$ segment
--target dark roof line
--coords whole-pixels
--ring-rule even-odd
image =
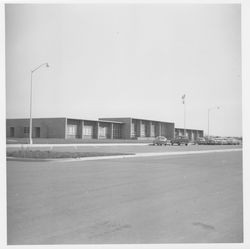
[[[113,118],[116,119],[133,119],[147,121],[159,122],[164,123],[175,123],[173,122],[161,121],[157,120],[147,119],[138,118],[130,117],[113,117],[109,118],[109,116],[107,119],[113,119]],[[107,118],[105,117],[101,118],[104,119],[105,119]]]

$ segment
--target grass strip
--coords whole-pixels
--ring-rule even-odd
[[[54,158],[74,158],[89,157],[106,156],[125,155],[133,155],[133,153],[126,153],[98,152],[64,152],[52,151],[28,150],[20,150],[16,151],[11,151],[7,152],[7,157],[27,158],[47,159]]]

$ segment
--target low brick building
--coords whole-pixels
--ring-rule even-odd
[[[77,139],[152,139],[157,136],[164,136],[170,139],[184,134],[184,129],[179,128],[175,128],[175,124],[172,122],[167,122],[134,118],[101,118],[97,120],[77,119],[64,117],[62,118],[33,118],[32,133],[33,138],[59,138],[66,139],[70,138]],[[11,137],[22,138],[29,137],[29,119],[6,119],[6,133],[7,137]],[[196,130],[186,129],[187,134],[191,140],[195,140],[199,137],[203,136],[203,130]]]

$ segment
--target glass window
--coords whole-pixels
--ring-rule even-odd
[[[132,123],[131,126],[131,137],[135,137],[135,133],[136,135],[135,130],[135,123]]]
[[[99,127],[99,136],[102,137],[106,137],[107,135],[107,127]]]
[[[14,132],[14,127],[10,127],[10,137],[14,137],[15,131]]]
[[[113,127],[113,138],[121,138],[121,130],[120,125],[116,124],[114,124]]]
[[[67,128],[67,134],[70,135],[76,135],[77,133],[77,125],[68,125]]]
[[[29,134],[29,127],[24,127],[24,134]]]
[[[83,129],[83,135],[88,136],[92,136],[93,134],[93,126],[84,126]]]
[[[145,124],[141,124],[141,136],[144,137],[145,137]]]
[[[151,136],[155,136],[155,125],[153,123],[151,126]]]

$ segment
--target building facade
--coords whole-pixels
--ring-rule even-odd
[[[175,124],[171,122],[166,122],[133,118],[101,118],[98,120],[91,120],[68,118],[34,118],[32,121],[32,134],[33,138],[51,138],[74,139],[137,139],[150,140],[158,136],[164,136],[170,139],[184,134],[184,129],[180,128],[175,128]],[[6,119],[6,134],[8,138],[12,137],[21,138],[29,137],[29,119]],[[195,140],[199,137],[203,137],[203,130],[198,130],[186,129],[186,132],[191,140]]]
[[[204,136],[204,132],[203,130],[187,129],[179,128],[175,128],[175,137],[182,136],[184,136],[185,132],[185,130],[186,130],[186,136],[188,136],[188,137],[191,141],[195,141],[199,138]]]
[[[129,118],[102,118],[99,120],[117,121],[123,123],[122,136],[125,139],[147,139],[154,138],[157,136],[164,136],[168,138],[169,139],[174,138],[175,134],[175,130],[174,123],[151,120],[149,120],[134,118]]]

